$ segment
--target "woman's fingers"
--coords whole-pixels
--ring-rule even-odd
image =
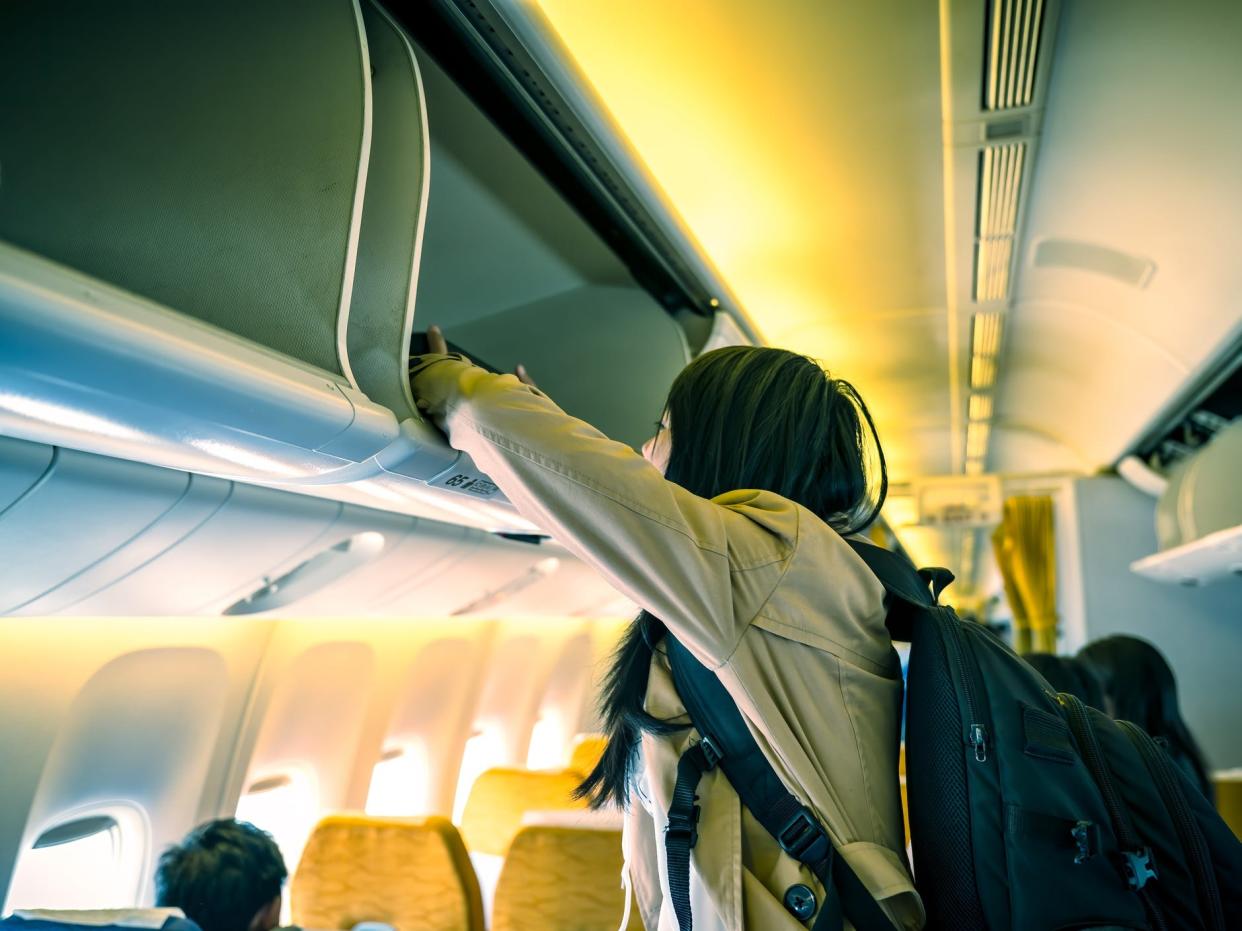
[[[433,325],[428,329],[427,334],[428,348],[430,353],[437,354],[447,354],[448,350],[447,343],[441,329],[437,326]]]

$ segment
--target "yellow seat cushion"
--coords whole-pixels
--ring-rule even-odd
[[[579,774],[573,771],[533,771],[520,769],[496,768],[484,772],[472,786],[461,820],[461,833],[470,852],[503,856],[520,828],[525,814],[534,811],[585,808],[587,803],[573,799],[572,793],[581,780]]]
[[[411,818],[380,818],[357,815],[332,815],[322,820],[311,834],[289,889],[293,922],[299,926],[320,929],[349,929],[361,921],[383,922],[405,931],[483,931],[483,912],[479,886],[460,836],[451,822],[443,817]]]
[[[607,745],[607,738],[602,735],[594,734],[586,734],[579,737],[576,741],[571,751],[571,758],[568,768],[584,777],[592,771],[600,760]]]
[[[1218,775],[1214,780],[1217,808],[1222,818],[1229,826],[1237,837],[1242,838],[1242,774],[1235,770],[1227,776]]]
[[[620,831],[531,826],[523,828],[512,841],[497,887],[492,931],[617,931],[625,910],[625,892],[621,885],[622,852]],[[626,931],[643,931],[637,908],[632,908]]]

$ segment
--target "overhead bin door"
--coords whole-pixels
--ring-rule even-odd
[[[0,158],[4,165],[5,196],[0,201],[0,237],[324,370],[342,373],[336,350],[338,320],[350,297],[357,204],[370,141],[368,63],[355,4],[349,0],[226,0],[209,4],[52,0],[4,5],[0,17]]]

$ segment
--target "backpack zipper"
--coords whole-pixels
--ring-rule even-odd
[[[1157,786],[1158,791],[1170,812],[1178,835],[1188,859],[1188,866],[1206,912],[1205,917],[1214,931],[1224,931],[1225,925],[1222,905],[1205,840],[1190,809],[1181,786],[1172,770],[1173,763],[1149,735],[1130,721],[1117,721],[1118,725],[1127,735],[1143,759]]]
[[[1156,931],[1167,931],[1167,925],[1162,912],[1146,887],[1147,881],[1157,876],[1151,865],[1150,850],[1143,845],[1131,823],[1127,812],[1119,796],[1093,727],[1082,702],[1074,696],[1062,692],[1057,698],[1067,710],[1070,727],[1079,746],[1083,760],[1103,797],[1126,864],[1127,881],[1146,907]]]
[[[979,712],[980,708],[976,701],[976,689],[974,677],[968,661],[966,648],[962,639],[965,635],[961,629],[963,622],[952,615],[949,620],[950,635],[947,640],[953,644],[949,652],[966,701],[969,723],[966,738],[968,745],[973,749],[975,762],[984,763],[988,757],[988,729]]]

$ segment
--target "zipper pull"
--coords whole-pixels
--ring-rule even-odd
[[[970,727],[970,744],[974,749],[974,755],[977,762],[984,762],[987,758],[987,735],[986,730],[982,724],[972,724]]]

